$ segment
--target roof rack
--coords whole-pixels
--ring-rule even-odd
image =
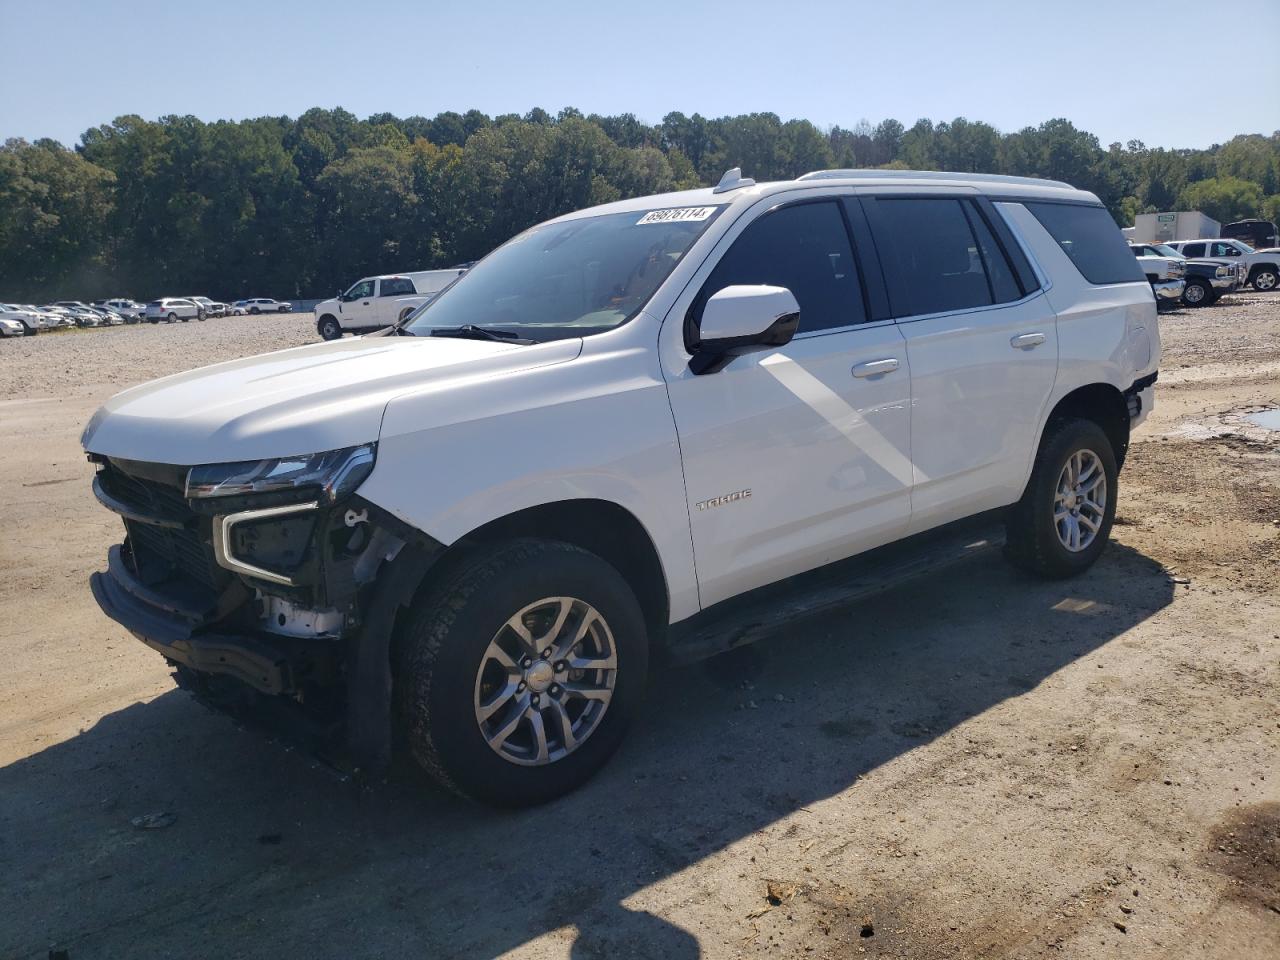
[[[833,169],[809,172],[796,179],[801,181],[833,179],[918,179],[941,180],[974,180],[986,182],[1061,187],[1075,189],[1072,185],[1061,181],[1037,178],[994,174],[904,170],[892,169]]]

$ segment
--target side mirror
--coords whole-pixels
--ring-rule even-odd
[[[766,348],[783,346],[791,340],[798,328],[799,306],[791,291],[782,287],[762,285],[737,285],[723,288],[708,299],[704,307],[698,333],[699,340],[689,364],[692,372],[697,375],[717,372],[738,356]]]

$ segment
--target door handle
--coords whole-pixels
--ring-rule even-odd
[[[886,358],[857,364],[852,369],[852,375],[857,378],[867,378],[882,375],[896,371],[900,365],[897,358]]]
[[[1044,343],[1046,339],[1045,334],[1038,332],[1014,336],[1010,341],[1010,345],[1016,349],[1031,349]]]

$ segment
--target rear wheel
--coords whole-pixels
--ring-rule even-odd
[[[1046,430],[1025,494],[1006,516],[1006,557],[1016,565],[1044,577],[1057,578],[1079,574],[1093,564],[1106,546],[1115,513],[1118,468],[1109,438],[1098,424],[1081,418],[1053,422]]]
[[[1251,282],[1255,290],[1262,292],[1269,292],[1276,289],[1278,282],[1280,278],[1275,270],[1271,268],[1263,268],[1256,271],[1252,277]]]
[[[178,318],[175,312],[170,312],[167,316],[167,322],[171,324],[176,322]]]
[[[320,320],[318,324],[318,331],[324,340],[329,341],[340,339],[342,335],[342,328],[334,316],[330,315],[324,315]]]
[[[1185,283],[1182,299],[1187,306],[1196,307],[1208,305],[1213,299],[1211,286],[1205,281],[1193,278]]]
[[[398,645],[397,704],[412,756],[439,782],[463,795],[501,806],[525,806],[548,801],[577,787],[602,767],[617,747],[641,699],[648,666],[648,640],[639,603],[621,575],[602,559],[569,544],[521,539],[492,549],[458,566],[415,605]]]

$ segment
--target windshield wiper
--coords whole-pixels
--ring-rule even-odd
[[[488,328],[470,324],[465,324],[457,327],[447,327],[435,328],[431,330],[431,336],[484,340],[523,345],[531,345],[537,341],[521,337],[514,333],[493,328]]]

